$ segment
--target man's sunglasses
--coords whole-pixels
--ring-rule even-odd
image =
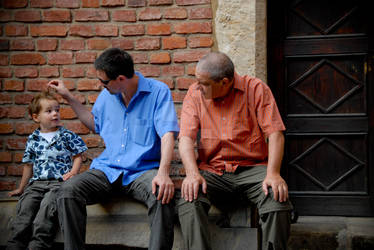
[[[109,84],[109,82],[113,79],[106,80],[100,79],[102,78],[97,78],[105,85]]]

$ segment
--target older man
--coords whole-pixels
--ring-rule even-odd
[[[256,204],[258,208],[263,235],[263,250],[274,249],[286,249],[290,226],[290,212],[292,206],[288,199],[288,188],[286,183],[280,175],[280,171],[284,148],[283,123],[272,94],[268,86],[260,80],[249,76],[241,76],[235,73],[233,64],[229,57],[222,53],[209,53],[200,60],[196,67],[196,73],[197,83],[191,85],[184,100],[181,116],[181,130],[179,136],[179,150],[186,172],[186,176],[182,184],[181,194],[184,199],[180,199],[178,203],[178,210],[186,247],[190,249],[211,249],[209,234],[207,226],[207,211],[211,203],[222,204],[238,200],[244,200]],[[198,158],[195,157],[194,146],[199,130],[201,134],[198,146]]]

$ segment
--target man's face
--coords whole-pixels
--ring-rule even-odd
[[[114,94],[118,93],[119,89],[117,88],[119,87],[117,83],[117,79],[109,79],[104,71],[100,70],[97,70],[96,73],[98,79],[104,88],[105,88],[112,94]]]
[[[213,99],[222,97],[228,94],[229,91],[231,90],[233,81],[230,82],[227,78],[225,78],[219,81],[214,81],[209,78],[209,73],[200,71],[197,68],[195,74],[199,84],[199,88],[203,95],[205,99]]]

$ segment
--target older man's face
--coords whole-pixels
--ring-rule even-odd
[[[228,94],[229,91],[231,90],[233,81],[229,82],[227,78],[225,78],[219,81],[214,81],[209,78],[209,73],[200,71],[201,70],[196,69],[195,75],[199,84],[199,88],[203,95],[205,99],[213,99],[222,97]]]

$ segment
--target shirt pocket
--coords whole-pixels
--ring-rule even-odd
[[[131,140],[137,144],[146,146],[154,143],[155,139],[154,129],[153,122],[152,120],[137,118],[134,121],[134,125],[131,130]]]

